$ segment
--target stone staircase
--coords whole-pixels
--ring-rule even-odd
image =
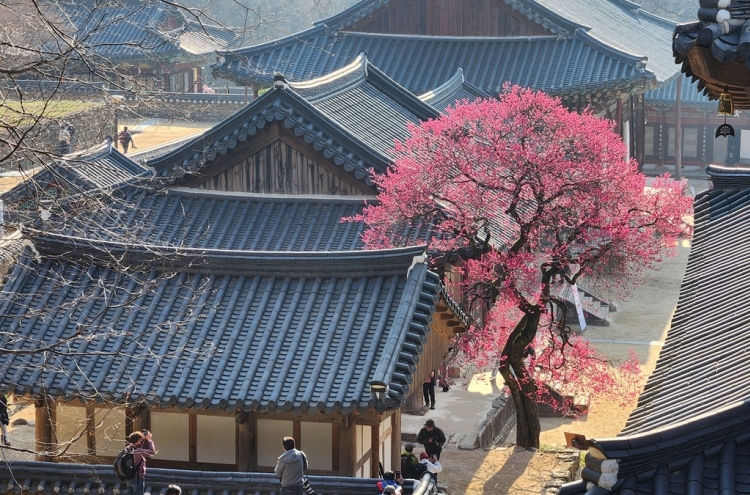
[[[609,313],[616,311],[616,306],[611,302],[596,294],[592,289],[583,287],[579,285],[578,290],[583,310],[587,325],[598,326],[610,326],[610,320]],[[567,324],[578,324],[578,319],[575,306],[572,287],[566,283],[557,284],[552,287],[552,293],[565,301],[567,308]]]

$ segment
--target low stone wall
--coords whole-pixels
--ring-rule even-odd
[[[114,133],[114,118],[113,109],[103,104],[99,104],[81,112],[67,115],[63,118],[42,120],[24,139],[24,146],[13,158],[2,164],[1,170],[15,170],[20,166],[27,169],[36,167],[40,165],[39,160],[46,160],[44,154],[49,153],[56,153],[60,152],[61,128],[64,121],[75,127],[75,132],[71,138],[71,152],[102,144],[106,137]],[[30,150],[39,150],[39,155]]]
[[[165,119],[169,121],[210,122],[220,122],[244,107],[244,103],[220,101],[213,102],[199,101],[179,101],[171,100],[158,100],[142,102],[132,105],[125,103],[126,110],[120,112],[126,118],[154,118]]]
[[[489,449],[495,442],[502,441],[508,434],[515,424],[516,412],[515,405],[511,397],[502,395],[493,401],[492,409],[487,415],[486,420],[480,425],[480,429],[474,442],[474,448]],[[470,448],[469,445],[463,446],[459,444],[459,448]]]

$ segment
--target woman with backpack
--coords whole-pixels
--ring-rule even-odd
[[[132,495],[144,495],[145,489],[146,460],[155,454],[155,448],[152,439],[152,433],[145,429],[140,432],[133,432],[128,438],[128,444],[125,451],[132,452],[134,459],[133,459],[136,470],[135,477],[131,479],[127,480],[127,485],[131,487],[132,491]]]

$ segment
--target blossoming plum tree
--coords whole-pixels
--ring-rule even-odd
[[[617,370],[565,326],[565,306],[557,288],[561,284],[575,284],[582,276],[604,278],[614,290],[631,288],[641,273],[672,253],[679,237],[691,233],[683,218],[691,212],[692,198],[683,194],[685,184],[660,177],[648,183],[635,162],[626,160],[626,148],[608,120],[566,110],[558,100],[539,92],[508,85],[497,99],[461,104],[443,117],[410,127],[412,137],[396,145],[397,158],[389,173],[375,178],[380,191],[378,204],[369,205],[359,218],[369,226],[363,237],[369,248],[403,244],[411,228],[430,224],[429,250],[436,264],[450,258],[455,270],[461,270],[461,292],[471,313],[482,315],[458,345],[472,358],[495,356],[518,411],[517,445],[538,448],[540,431],[537,403],[551,385],[567,397],[583,390],[596,394],[623,393],[622,384],[629,385],[633,395],[638,377],[637,357],[633,356]]]

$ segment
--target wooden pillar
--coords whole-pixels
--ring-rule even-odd
[[[166,92],[170,92],[171,88],[170,87],[170,76],[169,74],[165,74],[163,77],[163,81],[164,86],[163,91]]]
[[[391,419],[392,432],[391,435],[391,455],[393,467],[390,467],[394,470],[400,470],[401,440],[401,409],[399,408],[392,414]]]
[[[259,96],[259,92],[260,88],[257,86],[253,86],[253,99],[257,99]]]
[[[247,105],[248,103],[248,88],[246,85],[244,88],[244,97],[243,101],[244,105]]]
[[[378,424],[377,426],[371,426],[371,474],[370,472],[371,477],[378,478],[380,477],[379,466],[381,462],[380,453],[381,440],[380,437],[380,428]],[[388,470],[388,466],[384,466],[384,471]]]
[[[623,120],[622,121],[623,114],[622,116],[623,108],[623,102],[621,97],[618,97],[616,103],[615,119],[616,125],[616,133],[622,137],[623,131],[622,126]]]
[[[252,412],[238,411],[236,414],[237,436],[237,468],[239,471],[248,472],[255,470],[257,461],[255,444],[256,416]]]
[[[144,405],[136,405],[132,410],[132,430],[128,432],[128,434],[136,431],[140,431],[144,429],[151,430],[150,419],[150,412],[148,408]]]
[[[638,170],[642,172],[645,161],[645,118],[644,95],[639,93],[636,98],[635,139],[635,149],[636,147],[635,157],[638,163]]]
[[[353,413],[342,417],[340,426],[339,445],[339,476],[354,476],[354,468],[356,461],[356,436],[355,417]]]
[[[55,448],[52,429],[53,417],[53,410],[50,406],[50,402],[48,398],[35,399],[35,449],[37,453],[36,458],[37,461],[52,461],[51,455],[45,455]]]

